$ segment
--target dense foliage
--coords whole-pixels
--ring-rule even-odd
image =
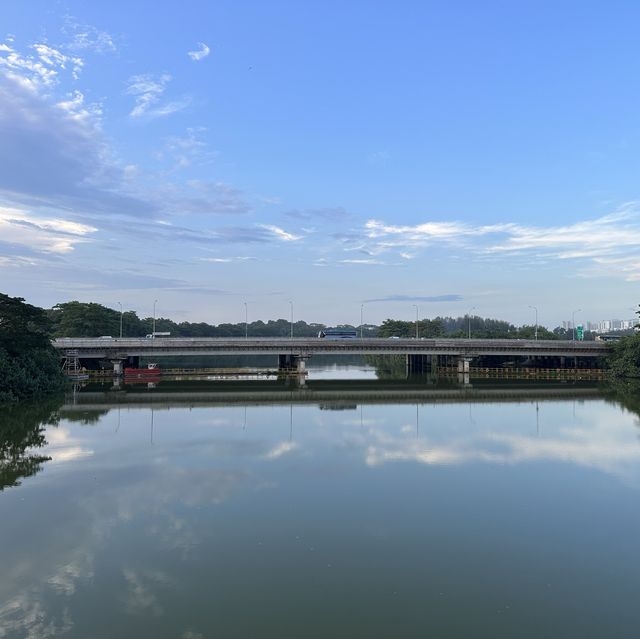
[[[640,332],[633,335],[626,337],[613,344],[613,352],[608,358],[608,364],[613,376],[617,378],[640,378]],[[639,309],[636,313],[640,319],[640,304]],[[640,323],[635,327],[640,329]]]
[[[475,316],[454,318],[450,317],[437,317],[431,320],[427,319],[420,320],[416,329],[416,322],[388,319],[383,322],[378,331],[378,337],[400,337],[409,338],[417,336],[421,338],[450,337],[468,337],[470,332],[472,338],[531,339],[535,338],[536,331],[535,326],[527,326],[517,327],[505,321]],[[538,325],[538,339],[558,339],[558,335]]]
[[[59,356],[50,344],[50,323],[44,310],[25,303],[22,298],[13,298],[0,293],[0,403],[4,403],[37,396],[61,389],[64,380],[60,372],[60,363]]]
[[[116,337],[120,336],[120,312],[98,304],[73,301],[57,305],[47,313],[52,324],[54,337],[95,337],[105,335]],[[284,319],[249,322],[246,326],[243,321],[235,324],[227,323],[215,325],[204,322],[176,322],[170,319],[160,317],[155,319],[155,331],[160,332],[168,332],[175,337],[244,337],[245,335],[267,337],[288,337],[291,333],[291,321]],[[139,318],[134,311],[122,312],[122,337],[142,337],[152,332],[154,323],[151,317]],[[326,325],[299,321],[293,323],[293,335],[300,337],[314,337]],[[363,326],[363,336],[375,336],[378,327]]]
[[[608,362],[612,375],[615,377],[640,378],[640,333],[626,338],[625,338],[613,344],[613,352],[608,358]]]

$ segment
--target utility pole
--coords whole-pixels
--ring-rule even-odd
[[[293,311],[293,301],[289,300],[290,308],[290,339],[293,339],[293,316],[294,318]]]
[[[152,333],[152,337],[155,338],[156,328],[156,305],[158,301],[158,299],[154,300],[153,309],[153,316]]]
[[[470,309],[469,310],[467,315],[468,317],[468,339],[471,339],[471,311],[475,310],[476,308],[475,306]]]
[[[534,332],[536,341],[538,338],[538,310],[536,306],[529,305],[529,308],[533,309],[535,312],[535,330]]]

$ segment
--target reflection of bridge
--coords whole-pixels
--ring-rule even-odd
[[[553,401],[600,399],[604,397],[602,390],[594,385],[514,385],[504,384],[472,387],[447,384],[431,386],[417,385],[406,387],[399,383],[390,384],[373,381],[356,383],[328,382],[324,383],[316,381],[303,388],[272,382],[231,382],[211,387],[204,383],[197,385],[198,390],[170,391],[159,388],[144,392],[114,389],[109,391],[81,391],[68,397],[63,410],[73,412],[110,409],[119,407],[136,408],[168,408],[172,406],[214,406],[234,404],[254,405],[261,404],[317,404],[338,406],[368,404],[416,404]]]
[[[287,339],[283,338],[157,338],[153,339],[131,338],[61,338],[53,342],[63,357],[68,353],[80,359],[104,359],[112,361],[116,372],[120,371],[124,362],[136,363],[139,357],[158,359],[164,356],[267,355],[278,356],[279,368],[295,368],[302,373],[307,358],[315,354],[332,354],[403,355],[407,357],[407,364],[410,369],[421,370],[430,365],[432,356],[447,356],[456,359],[460,372],[467,372],[471,359],[481,356],[523,357],[534,358],[558,358],[560,366],[564,366],[564,358],[597,358],[610,353],[611,345],[605,342],[597,342],[542,340],[452,339],[350,339],[336,340],[312,338]]]

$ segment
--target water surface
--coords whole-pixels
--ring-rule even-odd
[[[157,396],[151,388],[134,400],[98,392],[72,395],[39,436],[37,426],[48,411],[14,412],[4,417],[0,503],[0,637],[252,637],[637,637],[640,582],[640,433],[637,415],[593,391],[555,396],[542,389],[536,397],[428,396],[413,399],[358,398],[358,389],[349,389],[343,399],[307,400],[292,389],[291,401],[224,401]]]

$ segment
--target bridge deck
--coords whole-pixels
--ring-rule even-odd
[[[457,339],[348,339],[336,340],[316,338],[252,338],[244,339],[232,338],[111,338],[107,339],[91,338],[61,338],[53,341],[53,345],[64,355],[66,351],[77,351],[77,358],[116,358],[139,356],[158,358],[165,356],[194,355],[292,355],[307,357],[314,354],[445,355],[472,357],[483,355],[494,355],[590,357],[604,356],[611,351],[611,343],[596,342],[537,340]]]

